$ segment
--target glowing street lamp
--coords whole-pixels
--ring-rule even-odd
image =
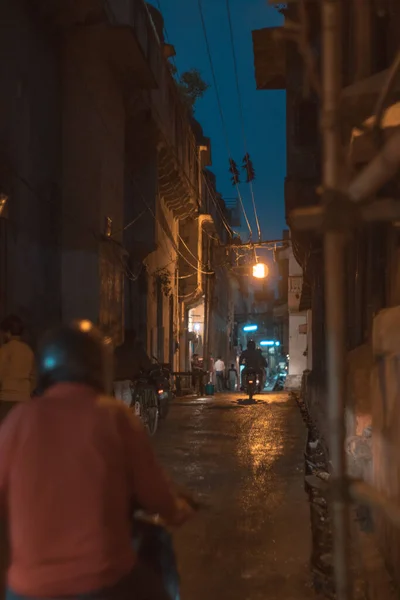
[[[257,278],[258,279],[264,279],[268,276],[269,270],[266,264],[262,263],[256,263],[253,267],[253,277]]]

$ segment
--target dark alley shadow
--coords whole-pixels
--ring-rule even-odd
[[[221,405],[223,404],[219,404],[217,405],[211,405],[206,408],[209,410],[226,410],[239,409],[244,407],[237,404],[227,404]]]
[[[240,406],[245,406],[258,404],[263,403],[263,402],[254,398],[251,401],[249,398],[245,398],[243,399],[239,399],[237,400],[237,404]]]

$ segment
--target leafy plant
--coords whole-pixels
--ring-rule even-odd
[[[172,278],[171,274],[167,268],[163,268],[157,270],[154,274],[154,278],[160,282],[162,291],[165,297],[169,298],[172,294],[173,290],[172,289]]]
[[[177,78],[177,68],[170,62],[170,68],[172,73],[176,78],[177,87],[181,95],[182,99],[191,115],[194,113],[194,108],[197,101],[204,96],[205,92],[210,88],[209,84],[204,81],[199,70],[195,68],[193,68],[181,74],[179,78]]]

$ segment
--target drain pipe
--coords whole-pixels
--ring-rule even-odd
[[[326,327],[327,370],[328,380],[329,451],[333,469],[334,496],[332,502],[333,544],[333,559],[337,600],[348,600],[350,596],[349,565],[349,533],[350,529],[349,510],[346,493],[345,414],[345,320],[344,316],[345,294],[344,288],[345,240],[343,233],[335,231],[327,231],[324,236]],[[322,88],[323,100],[322,125],[324,158],[323,167],[323,189],[327,191],[340,188],[340,158],[341,142],[338,116],[341,87],[341,19],[340,0],[322,0],[322,33],[323,39]],[[327,193],[324,199],[325,204],[330,201]]]
[[[381,151],[354,179],[350,184],[348,188],[347,193],[354,202],[360,202],[372,196],[387,182],[396,175],[400,167],[400,131],[396,131],[388,140]]]

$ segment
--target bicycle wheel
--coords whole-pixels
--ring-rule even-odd
[[[143,390],[144,394],[144,401],[143,405],[144,409],[143,414],[143,420],[146,427],[151,437],[156,433],[158,427],[159,417],[159,413],[158,398],[156,393],[154,389],[149,387]]]
[[[142,385],[138,385],[135,389],[132,408],[142,421],[148,431],[149,435],[153,436],[157,430],[159,418],[159,411],[157,395],[153,387]]]
[[[140,394],[140,388],[136,385],[131,385],[131,398],[130,409],[134,415],[142,420],[143,410],[143,400]]]

